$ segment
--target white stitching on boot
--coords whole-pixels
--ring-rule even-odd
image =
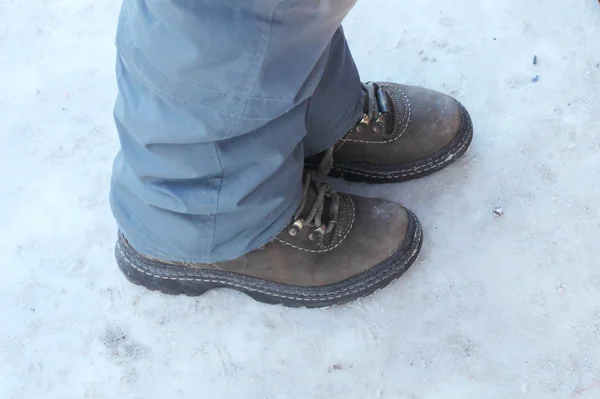
[[[461,143],[456,147],[454,151],[449,153],[442,159],[434,160],[427,164],[421,165],[404,172],[396,174],[391,173],[383,175],[377,174],[372,174],[365,172],[356,171],[350,168],[334,166],[331,168],[341,172],[347,172],[358,175],[381,179],[385,179],[403,177],[411,176],[416,174],[425,172],[448,162],[467,145],[469,139],[472,134],[467,134],[463,139]]]
[[[386,270],[379,276],[366,285],[359,286],[352,290],[348,290],[341,294],[325,296],[319,296],[319,294],[294,296],[282,294],[276,292],[264,290],[251,285],[243,285],[224,280],[197,278],[199,277],[179,277],[171,275],[167,275],[163,276],[152,273],[145,270],[132,263],[125,255],[121,246],[118,245],[119,252],[127,263],[136,270],[149,276],[166,280],[193,281],[197,281],[217,283],[240,288],[250,291],[257,292],[273,296],[295,300],[304,301],[318,301],[341,298],[368,289],[386,279],[389,275],[390,269]],[[418,250],[419,245],[414,245],[413,251],[407,259],[412,260]],[[417,223],[417,230],[413,237],[418,237],[422,235],[422,228]],[[406,262],[398,267],[404,269]],[[412,215],[413,218],[416,222],[416,217]],[[398,268],[393,269],[395,272]]]

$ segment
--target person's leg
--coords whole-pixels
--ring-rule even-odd
[[[305,157],[311,156],[329,148],[337,142],[361,119],[363,114],[365,94],[362,88],[360,77],[349,48],[342,28],[340,27],[336,32],[331,42],[328,54],[328,59],[321,80],[309,102],[309,106],[307,118],[307,135],[304,140]]]
[[[119,52],[117,67],[120,92],[114,111],[122,147],[114,168],[111,203],[121,231],[114,251],[118,265],[130,282],[167,293],[198,295],[215,288],[230,287],[267,303],[314,307],[346,302],[369,294],[401,276],[416,260],[422,243],[422,233],[418,218],[399,204],[339,193],[307,172],[301,182],[305,151],[302,142],[310,129],[307,153],[317,152],[339,140],[360,114],[364,98],[358,76],[338,25],[355,0],[204,0],[125,0],[117,40]]]
[[[115,118],[122,149],[115,160],[111,191],[111,205],[120,228],[135,247],[145,254],[162,259],[193,262],[212,262],[236,258],[269,242],[289,221],[300,201],[307,108],[318,84],[331,85],[333,81],[322,74],[341,61],[342,74],[354,83],[345,87],[338,80],[336,89],[345,96],[336,103],[339,110],[355,108],[361,89],[350,57],[340,57],[340,33],[331,41],[342,20],[355,1],[209,0],[124,0],[116,41],[118,49],[117,70],[119,93],[115,108]],[[339,114],[337,108],[330,120],[335,122]],[[323,145],[331,145],[335,140],[326,140]],[[325,107],[316,100],[312,106]]]

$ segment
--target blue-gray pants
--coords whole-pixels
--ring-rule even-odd
[[[364,98],[357,70],[339,24],[357,0],[124,0],[116,40],[118,52],[116,69],[119,91],[114,112],[121,148],[114,163],[111,193],[111,206],[120,229],[137,250],[160,259],[207,263],[235,258],[260,247],[275,237],[290,220],[300,201],[303,158],[331,147],[361,118]]]

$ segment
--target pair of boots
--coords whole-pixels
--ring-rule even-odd
[[[120,233],[116,247],[116,257],[119,267],[131,282],[169,294],[199,295],[213,288],[232,288],[245,293],[258,301],[296,307],[321,307],[348,302],[367,295],[399,278],[417,260],[423,240],[422,228],[417,217],[401,205],[380,199],[365,198],[336,192],[328,184],[317,182],[312,171],[357,182],[383,183],[398,182],[422,177],[444,168],[466,152],[472,138],[472,124],[469,114],[462,105],[449,96],[422,88],[382,82],[363,85],[365,93],[364,117],[332,148],[305,161],[302,201],[288,226],[264,247],[233,260],[210,264],[174,262],[150,258],[136,251]]]

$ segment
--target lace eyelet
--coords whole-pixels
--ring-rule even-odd
[[[326,227],[325,225],[321,225],[321,226],[312,232],[310,233],[309,238],[312,241],[314,241],[321,237],[325,235]]]
[[[293,223],[292,227],[288,230],[288,234],[293,237],[297,236],[304,226],[304,220],[302,219],[298,219]]]

